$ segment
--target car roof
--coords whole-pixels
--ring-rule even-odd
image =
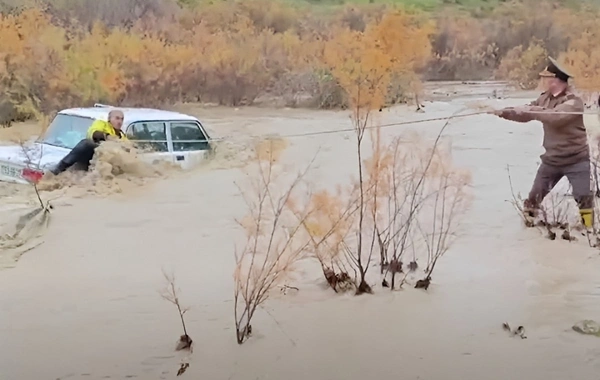
[[[78,116],[94,119],[107,120],[109,111],[113,109],[117,109],[123,111],[124,117],[124,125],[129,125],[129,124],[141,121],[162,121],[179,120],[200,121],[196,118],[186,114],[175,112],[149,108],[130,108],[126,107],[122,108],[118,107],[100,106],[95,107],[65,109],[59,112],[59,114]]]

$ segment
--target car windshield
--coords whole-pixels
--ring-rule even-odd
[[[50,145],[72,149],[80,141],[85,138],[88,129],[94,121],[93,119],[78,116],[63,114],[58,114],[53,120],[47,130],[42,141],[42,142]]]

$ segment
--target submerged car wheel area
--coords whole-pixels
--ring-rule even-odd
[[[200,121],[192,116],[175,112],[145,108],[117,108],[124,113],[123,130],[129,139],[141,148],[151,150],[141,155],[142,160],[152,163],[158,160],[175,163],[184,169],[189,169],[205,159],[211,148],[210,137]],[[108,112],[114,107],[97,104],[93,107],[68,109],[60,111],[53,120],[45,133],[39,140],[25,146],[8,146],[0,147],[0,181],[22,183],[38,182],[47,170],[51,169],[85,137],[88,129],[96,119],[107,120]]]

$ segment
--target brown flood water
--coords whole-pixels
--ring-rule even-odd
[[[301,291],[272,297],[254,318],[254,336],[243,346],[236,345],[233,318],[233,246],[240,234],[233,219],[244,214],[244,205],[233,182],[244,178],[238,167],[245,151],[234,147],[203,168],[139,186],[129,183],[118,194],[74,196],[67,192],[57,203],[43,244],[23,255],[15,267],[0,272],[0,380],[91,379],[174,379],[184,354],[173,352],[180,329],[176,310],[157,295],[164,285],[161,268],[175,272],[184,304],[192,307],[187,315],[189,333],[196,342],[188,371],[180,378],[220,380],[314,379],[325,380],[380,378],[439,380],[577,379],[597,380],[600,369],[600,339],[575,334],[570,327],[580,319],[600,319],[600,256],[584,242],[549,241],[536,229],[525,229],[512,206],[506,168],[509,164],[516,192],[527,193],[541,155],[541,126],[506,122],[487,114],[454,120],[445,132],[452,140],[455,162],[472,170],[474,201],[465,218],[459,239],[441,260],[428,293],[410,288],[392,293],[377,286],[373,296],[336,295],[324,288],[319,268],[309,268],[290,283]],[[350,127],[347,112],[257,109],[189,109],[203,119],[215,136],[290,134]],[[355,171],[355,147],[351,132],[290,139],[282,160],[292,168],[302,168],[320,150],[310,178],[326,187],[343,182]],[[447,116],[474,103],[472,99],[457,99],[447,102],[427,103],[425,114],[414,113],[411,107],[396,107],[378,114],[382,123]],[[383,130],[388,137],[413,129],[433,138],[443,125],[443,120]],[[528,339],[510,338],[501,328],[503,322],[524,326]],[[485,100],[496,107],[523,103],[527,99]],[[12,191],[11,205],[28,194],[5,185],[2,191]]]

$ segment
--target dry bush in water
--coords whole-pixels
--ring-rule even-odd
[[[578,208],[574,200],[567,194],[562,193],[557,189],[552,189],[542,202],[538,211],[533,216],[530,212],[526,212],[524,206],[524,200],[520,194],[515,193],[510,172],[510,168],[507,166],[508,179],[512,197],[510,201],[524,223],[525,227],[531,228],[535,227],[544,232],[549,240],[556,240],[557,236],[557,230],[562,231],[560,237],[562,240],[573,241],[577,239],[573,235],[573,230],[584,230],[583,235],[587,237],[592,247],[591,237],[596,235],[595,229],[592,233],[584,228],[579,218]],[[572,189],[569,183],[567,193],[571,193]]]
[[[274,155],[278,150],[273,146],[268,149],[260,149],[250,166],[248,176],[248,183],[238,186],[248,209],[248,214],[238,222],[245,232],[245,242],[241,248],[236,248],[235,257],[236,262],[234,274],[234,312],[237,343],[242,344],[252,333],[252,319],[256,311],[268,298],[272,289],[293,272],[295,264],[303,258],[308,242],[299,233],[306,216],[301,216],[299,221],[290,208],[298,197],[306,193],[302,185],[302,180],[308,168],[286,183],[286,174],[278,169]]]
[[[21,154],[25,167],[21,173],[21,177],[31,184],[34,190],[40,209],[40,213],[45,214],[44,223],[47,223],[46,219],[49,218],[49,214],[52,207],[49,201],[43,202],[38,185],[44,174],[40,164],[43,156],[43,146],[35,144],[33,139],[22,136],[17,133],[12,142],[18,144],[21,150]],[[42,136],[50,123],[51,117],[44,115],[38,115],[36,118],[38,119],[39,131],[36,137]]]
[[[433,148],[424,150],[420,156],[410,149],[414,143],[402,147],[400,139],[396,139],[388,146],[383,146],[380,127],[373,125],[374,113],[384,105],[393,73],[398,69],[396,58],[389,53],[402,51],[390,38],[383,38],[383,29],[368,29],[365,33],[355,32],[340,33],[324,56],[331,66],[331,72],[346,93],[350,103],[351,118],[356,137],[357,179],[346,186],[340,186],[335,194],[325,191],[315,194],[308,209],[303,226],[310,238],[310,248],[320,262],[326,280],[336,292],[351,285],[358,294],[373,292],[367,277],[374,256],[380,255],[382,268],[381,272],[391,273],[392,289],[395,284],[395,274],[402,272],[401,255],[416,243],[416,226],[418,212],[430,198],[435,200],[430,210],[433,217],[429,222],[433,227],[425,229],[426,222],[421,221],[422,240],[426,242],[428,262],[424,281],[429,282],[437,260],[449,247],[455,219],[468,206],[465,190],[470,178],[451,166],[443,167],[441,155],[437,145],[440,137],[435,140]],[[363,156],[364,142],[371,137],[373,155],[369,159]],[[417,55],[408,61],[414,64],[413,69],[421,64]],[[415,258],[410,267],[415,268]]]
[[[355,240],[354,244],[344,244],[343,250],[348,261],[355,274],[356,294],[373,292],[366,278],[374,251],[374,245],[369,243],[369,236],[364,233],[368,228],[367,223],[368,202],[371,195],[369,187],[365,180],[365,174],[363,170],[363,144],[369,128],[372,124],[373,112],[383,107],[388,91],[393,71],[397,66],[395,60],[388,52],[396,49],[382,50],[382,45],[386,43],[393,44],[389,39],[379,42],[382,37],[380,29],[372,29],[365,33],[352,31],[340,32],[333,41],[331,47],[325,51],[325,59],[330,65],[332,74],[346,93],[351,107],[351,117],[356,139],[356,153],[358,177],[356,184],[351,186],[350,197],[356,196],[356,200],[352,200],[349,204],[356,205],[355,225],[351,231],[351,237]],[[333,289],[337,288],[332,282],[334,273],[329,273],[326,277]],[[338,273],[345,278],[346,272]]]
[[[350,194],[343,187],[339,186],[335,193],[323,189],[315,193],[310,197],[308,206],[293,205],[292,210],[300,221],[308,241],[307,251],[320,263],[324,278],[329,286],[336,292],[343,292],[351,289],[358,292],[361,278],[358,274],[359,268],[352,245],[357,232],[357,212],[359,208],[359,201],[355,188],[351,188]]]
[[[418,283],[420,287],[427,288],[437,261],[450,248],[460,224],[461,218],[471,205],[468,190],[471,182],[470,173],[453,165],[450,148],[440,143],[441,135],[448,123],[446,123],[434,141],[430,144],[417,134],[406,134],[396,138],[386,146],[382,146],[379,132],[373,140],[375,154],[367,164],[370,182],[375,192],[371,206],[371,212],[379,250],[381,270],[384,285],[394,290],[396,286],[396,275],[403,275],[399,285],[402,286],[408,274],[417,270],[419,258],[426,261],[425,278]]]
[[[386,145],[382,145],[380,131],[376,128],[372,134],[373,154],[362,162],[365,172],[363,197],[358,183],[338,188],[335,192],[321,191],[313,195],[303,225],[310,241],[309,249],[320,262],[325,279],[335,292],[352,289],[358,294],[372,291],[367,279],[367,272],[374,257],[379,257],[381,281],[384,287],[396,289],[404,283],[409,273],[417,271],[419,261],[424,262],[424,278],[416,282],[417,287],[427,288],[439,258],[449,249],[454,240],[462,218],[469,207],[471,199],[469,194],[470,174],[454,166],[448,149],[440,144],[438,139],[431,144],[416,134],[407,134],[396,138]],[[360,217],[361,204],[364,210],[362,224]],[[362,250],[358,252],[359,242],[363,244]],[[398,284],[397,275],[402,276]]]
[[[9,173],[1,173],[10,176],[19,176],[28,182],[32,188],[35,195],[35,201],[37,204],[33,209],[21,216],[16,223],[14,231],[4,236],[0,236],[0,250],[11,257],[16,261],[24,253],[43,243],[41,239],[47,228],[50,222],[50,218],[53,207],[50,200],[44,201],[38,187],[38,183],[41,179],[42,173],[39,168],[42,152],[40,145],[35,145],[31,139],[27,139],[17,133],[12,142],[17,143],[20,147],[21,151],[20,153],[25,164],[25,168],[7,168],[3,166],[1,170],[7,170]],[[42,116],[40,125],[43,129],[46,125],[45,120]]]
[[[177,351],[184,350],[192,350],[193,339],[188,334],[185,322],[184,315],[190,309],[181,305],[179,296],[180,290],[176,287],[175,276],[172,274],[167,274],[163,269],[163,274],[166,284],[165,288],[160,292],[160,296],[165,300],[174,305],[177,309],[180,319],[182,325],[183,333],[178,340],[176,348]]]

